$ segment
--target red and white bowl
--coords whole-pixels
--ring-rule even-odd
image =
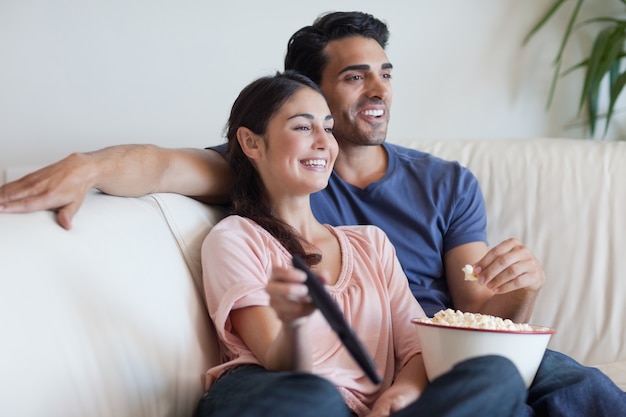
[[[518,369],[527,387],[532,383],[549,341],[556,330],[539,326],[533,326],[531,331],[494,330],[459,327],[422,322],[418,319],[412,319],[416,325],[422,348],[422,353],[428,379],[432,380],[451,369],[454,365],[464,360],[480,356],[491,355],[499,355],[510,359]]]

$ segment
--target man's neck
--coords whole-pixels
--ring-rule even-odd
[[[370,146],[358,145],[360,146],[347,146],[341,147],[339,154],[335,163],[334,170],[343,180],[357,187],[364,189],[371,183],[376,181],[383,177],[387,171],[388,161],[388,156],[386,151],[382,145]]]

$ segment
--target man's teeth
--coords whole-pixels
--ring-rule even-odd
[[[303,161],[303,165],[307,166],[324,167],[326,166],[326,161],[321,159],[317,160],[307,160]]]
[[[381,109],[377,109],[379,110],[367,110],[363,111],[363,113],[365,116],[369,116],[378,117],[383,115],[384,113],[385,112]]]

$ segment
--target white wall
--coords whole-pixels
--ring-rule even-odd
[[[382,18],[390,25],[391,37],[388,54],[394,65],[395,94],[389,138],[503,138],[543,136],[558,137],[584,137],[584,130],[565,127],[575,118],[581,73],[561,79],[554,104],[548,112],[544,111],[552,71],[551,62],[557,50],[567,14],[565,10],[526,47],[521,47],[523,37],[548,5],[547,1],[489,0],[447,0],[385,1],[319,0],[307,3],[290,0],[243,1],[169,0],[0,0],[0,170],[12,166],[35,166],[50,163],[74,151],[85,151],[120,143],[153,143],[170,147],[201,147],[222,142],[222,131],[230,106],[240,89],[252,79],[281,69],[287,39],[297,29],[312,22],[317,15],[328,10],[363,10]],[[623,112],[611,132],[608,137],[626,136]],[[576,44],[567,55],[570,64],[579,60]],[[576,42],[588,42],[589,35],[582,31]]]

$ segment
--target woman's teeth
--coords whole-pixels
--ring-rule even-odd
[[[326,161],[322,159],[319,159],[315,160],[308,160],[302,161],[303,165],[307,166],[316,167],[325,167],[326,165]]]

